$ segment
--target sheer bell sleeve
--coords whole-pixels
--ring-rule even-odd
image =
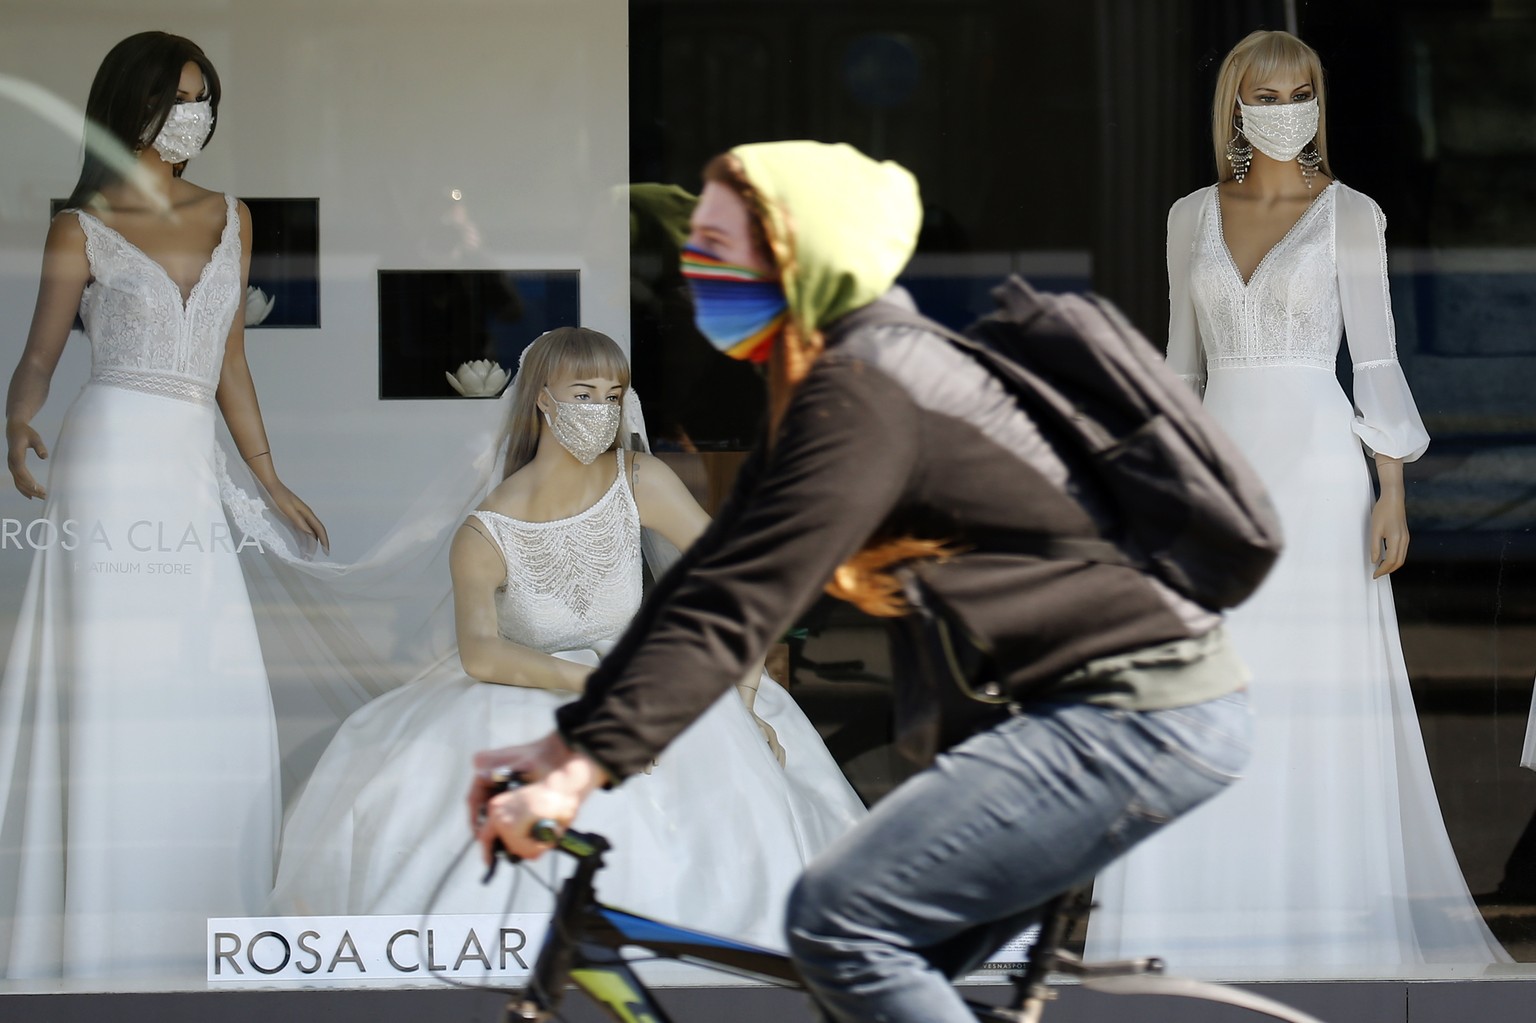
[[[1430,441],[1397,358],[1388,284],[1385,239],[1385,216],[1373,199],[1337,183],[1335,245],[1339,290],[1346,336],[1353,365],[1353,395],[1356,412],[1355,431],[1369,452],[1410,462],[1422,456]]]
[[[1176,202],[1170,209],[1167,228],[1167,268],[1169,284],[1170,318],[1166,356],[1169,367],[1203,397],[1206,378],[1206,360],[1190,287],[1190,272],[1194,241],[1201,209],[1208,190],[1203,189]]]

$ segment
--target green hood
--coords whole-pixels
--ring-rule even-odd
[[[877,299],[889,289],[914,252],[922,215],[916,179],[894,161],[875,162],[849,145],[801,141],[748,144],[730,150],[741,163],[746,177],[768,203],[773,237],[788,242],[795,261],[783,284],[791,313],[802,327],[816,329]]]

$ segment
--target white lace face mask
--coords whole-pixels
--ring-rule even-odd
[[[1316,135],[1319,122],[1318,101],[1314,98],[1298,103],[1251,105],[1239,102],[1242,119],[1242,132],[1253,146],[1270,158],[1279,162],[1293,161]]]
[[[181,103],[173,106],[162,128],[151,144],[165,162],[175,164],[183,162],[198,155],[212,130],[214,115],[211,102],[207,99],[189,103]]]
[[[545,412],[546,421],[558,442],[584,465],[589,465],[613,446],[622,416],[621,403],[603,402],[561,402],[546,388],[546,392],[555,403],[555,412],[553,416]]]

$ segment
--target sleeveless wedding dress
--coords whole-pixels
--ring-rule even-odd
[[[1420,964],[1486,963],[1510,960],[1485,926],[1468,892],[1442,820],[1404,664],[1389,578],[1371,579],[1367,533],[1374,494],[1362,449],[1413,461],[1429,443],[1396,357],[1386,272],[1383,215],[1371,199],[1337,182],[1326,187],[1244,283],[1225,243],[1217,188],[1204,188],[1175,204],[1169,216],[1168,263],[1171,288],[1169,363],[1192,384],[1265,481],[1281,517],[1287,547],[1259,592],[1228,616],[1228,632],[1249,667],[1256,726],[1253,758],[1244,779],[1100,874],[1087,936],[1089,958],[1161,955],[1175,972],[1192,969],[1234,975],[1320,975],[1333,968],[1388,972]],[[1338,385],[1334,368],[1341,334],[1346,333],[1353,364],[1353,402]]]
[[[373,701],[349,717],[322,756],[285,825],[272,913],[303,916],[538,913],[552,909],[551,892],[505,868],[487,888],[477,848],[469,853],[465,803],[471,754],[478,750],[532,741],[552,731],[554,709],[575,694],[481,682],[464,675],[455,654],[418,679]],[[668,749],[649,773],[592,796],[582,810],[579,827],[605,834],[614,844],[599,886],[605,902],[706,930],[781,947],[783,904],[790,885],[809,859],[855,823],[866,812],[812,726],[784,690],[763,676],[756,711],[775,728],[787,758],[782,768],[741,700],[730,691]],[[549,522],[526,522],[485,510],[472,513],[495,538],[507,571],[496,599],[500,633],[511,642],[594,666],[634,617],[642,598],[641,526],[621,449],[613,483],[603,497],[580,514]],[[552,855],[531,868],[552,881],[570,862]]]
[[[237,203],[226,195],[226,227],[187,300],[160,265],[93,216],[79,211],[91,273],[80,311],[92,349],[92,376],[68,411],[48,465],[48,501],[26,536],[36,551],[0,690],[0,970],[7,978],[202,975],[206,917],[250,914],[260,908],[271,885],[279,803],[276,732],[261,652],[237,553],[243,538],[230,530],[221,507],[214,399],[230,324],[243,297]]]

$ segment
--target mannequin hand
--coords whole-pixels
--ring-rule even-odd
[[[1381,578],[1397,570],[1405,563],[1409,542],[1409,536],[1402,492],[1385,491],[1375,504],[1370,521],[1370,562],[1376,566],[1372,578]]]
[[[757,717],[757,724],[764,737],[771,752],[782,769],[786,764],[786,752],[777,738],[776,731],[763,719]]]
[[[283,484],[279,481],[274,481],[267,489],[275,509],[295,528],[318,542],[325,553],[329,553],[328,535],[323,524],[309,506]]]
[[[41,460],[48,457],[47,450],[39,434],[28,423],[17,421],[7,421],[6,434],[8,450],[8,466],[17,490],[28,498],[46,498],[45,488],[36,481],[26,465],[26,452],[31,449]]]
[[[491,864],[497,838],[511,854],[527,859],[535,859],[550,848],[550,844],[535,841],[528,833],[536,821],[545,817],[568,827],[589,794],[606,780],[606,773],[588,756],[572,750],[555,732],[533,743],[478,753],[474,759],[475,774],[468,797],[471,825],[484,851],[485,863]],[[487,798],[495,787],[494,774],[501,770],[511,770],[529,778],[527,785]]]
[[[755,677],[749,682],[738,683],[736,687],[739,696],[765,740],[769,748],[781,767],[786,764],[786,755],[773,727],[756,713],[755,702],[757,694],[757,680]]]

